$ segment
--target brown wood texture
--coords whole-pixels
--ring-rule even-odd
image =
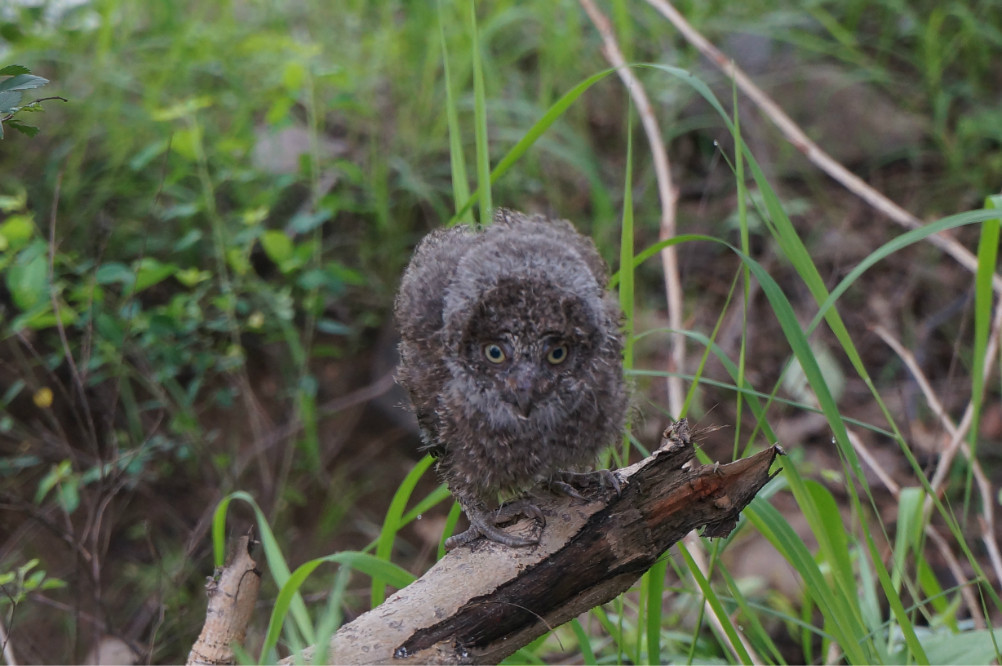
[[[242,643],[258,596],[261,574],[250,554],[251,536],[242,536],[236,543],[226,566],[206,583],[207,595],[209,599],[205,622],[200,636],[189,653],[187,664],[215,665],[236,663],[233,645]]]

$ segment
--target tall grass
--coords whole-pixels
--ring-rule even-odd
[[[307,3],[301,6],[188,3],[135,5],[112,0],[85,6],[59,24],[27,8],[3,20],[1,62],[25,62],[71,102],[32,119],[43,131],[32,145],[7,137],[0,148],[0,194],[4,315],[0,435],[30,448],[0,462],[4,491],[68,525],[62,539],[102,560],[111,541],[136,551],[144,523],[168,532],[199,521],[161,499],[142,520],[84,534],[124,492],[145,501],[172,493],[182,471],[207,492],[196,501],[217,508],[211,534],[220,562],[228,516],[250,506],[276,590],[259,660],[274,661],[278,649],[325,642],[350,604],[375,606],[414,577],[407,526],[450,500],[423,458],[380,493],[376,518],[348,502],[380,482],[324,470],[332,439],[322,404],[322,366],[363,352],[384,322],[398,275],[416,238],[436,224],[487,222],[493,205],[547,207],[580,223],[618,270],[613,280],[628,324],[625,364],[636,384],[664,375],[646,351],[666,337],[648,315],[661,306],[651,222],[656,206],[646,148],[635,140],[628,98],[605,67],[578,6],[568,2]],[[703,544],[711,569],[704,576],[691,549],[672,550],[629,593],[518,651],[512,661],[578,660],[586,663],[687,661],[903,663],[998,660],[998,636],[973,628],[961,609],[961,586],[974,588],[987,615],[998,617],[1002,604],[968,531],[979,502],[971,466],[961,461],[945,494],[930,486],[895,386],[872,363],[851,298],[871,284],[866,280],[935,232],[967,234],[979,244],[969,331],[955,341],[974,416],[967,439],[972,455],[988,460],[981,418],[1000,394],[983,364],[992,328],[999,231],[998,202],[890,236],[838,274],[819,262],[809,222],[788,214],[783,189],[748,146],[736,98],[726,107],[699,76],[679,66],[696,62],[641,3],[612,2],[618,36],[636,60],[662,60],[635,68],[669,114],[696,99],[733,147],[710,147],[731,168],[733,185],[714,197],[733,200],[737,238],[709,220],[668,242],[684,253],[714,247],[716,260],[735,267],[728,288],[709,283],[710,266],[690,266],[687,294],[694,314],[719,302],[710,327],[678,332],[703,352],[689,380],[686,414],[712,422],[700,399],[711,393],[734,401],[733,455],[773,442],[786,414],[815,412],[827,419],[836,466],[822,469],[799,442],[786,442],[785,470],[749,508],[731,538]],[[991,64],[1001,45],[996,18],[978,18],[962,3],[910,6],[849,2],[790,9],[710,3],[687,8],[694,21],[717,35],[733,25],[778,38],[797,50],[849,66],[931,120],[938,172],[919,198],[946,193],[933,209],[955,211],[1002,174]],[[798,584],[793,594],[759,590],[732,571],[734,558],[753,539],[765,539]],[[143,568],[142,582],[176,607],[194,607],[209,558],[167,556],[168,576]],[[862,428],[891,444],[906,478],[892,504],[866,473],[851,436]],[[319,496],[331,502],[331,532],[355,529],[366,537],[329,555],[323,535],[291,552],[300,531],[281,527]],[[270,173],[251,159],[261,137],[302,126],[310,147],[293,173]],[[842,409],[813,345],[823,335],[883,423]],[[248,363],[265,359],[279,366],[275,408],[251,428]],[[933,527],[948,539],[970,579],[949,581],[927,560]],[[754,355],[754,333],[767,318],[788,354],[782,369],[763,368]],[[4,546],[22,560],[40,555],[49,574],[75,560],[36,552],[30,541]],[[646,449],[640,421],[615,454],[625,463]],[[295,426],[277,455],[265,435],[270,417]],[[719,338],[736,307],[740,338],[733,359]],[[784,398],[783,375],[802,371],[810,391]],[[146,550],[180,553],[182,546],[155,532]],[[322,610],[306,604],[303,588],[333,592]],[[80,392],[65,375],[69,354],[83,370]],[[364,592],[350,584],[352,570],[370,577]],[[109,418],[87,429],[81,415],[93,411]],[[58,412],[44,408],[43,388],[53,388]],[[443,536],[450,534],[460,514],[453,502]],[[165,630],[177,644],[183,628],[170,622]],[[56,318],[66,327],[65,346],[54,332]],[[109,574],[125,581],[134,562]],[[52,245],[46,216],[55,210]],[[4,560],[0,574],[21,564]]]

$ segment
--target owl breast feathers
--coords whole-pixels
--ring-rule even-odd
[[[607,270],[593,243],[566,222],[499,209],[492,224],[480,232],[463,226],[435,231],[422,241],[403,277],[395,308],[401,337],[398,379],[410,394],[426,446],[438,457],[439,472],[464,507],[494,502],[500,495],[519,493],[556,472],[593,464],[599,451],[616,441],[623,428],[627,403],[621,356],[620,312],[614,296],[606,291]]]

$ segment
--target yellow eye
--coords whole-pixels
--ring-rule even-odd
[[[546,358],[549,363],[553,365],[557,365],[565,361],[568,356],[568,348],[566,344],[560,344],[553,347],[549,352]]]
[[[503,349],[497,343],[488,343],[483,346],[483,352],[485,357],[492,363],[499,364],[505,361],[507,357]]]

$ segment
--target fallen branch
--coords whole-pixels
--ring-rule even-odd
[[[556,496],[541,498],[538,503],[548,521],[539,545],[514,549],[481,539],[450,552],[422,577],[339,630],[331,640],[327,653],[332,664],[382,663],[497,663],[540,635],[625,592],[671,546],[692,530],[704,526],[704,536],[724,537],[734,528],[740,512],[771,477],[769,470],[780,449],[773,447],[753,456],[725,465],[697,465],[685,420],[666,429],[661,448],[645,460],[617,471],[623,487],[620,495],[598,487],[586,492],[587,502]],[[523,521],[508,529],[531,530],[532,522]],[[295,658],[312,661],[312,648]]]
[[[206,588],[209,599],[205,622],[200,637],[189,653],[187,665],[211,665],[235,663],[234,645],[242,644],[257,598],[261,578],[261,574],[250,554],[250,536],[243,536],[237,541],[225,567],[207,581]]]

